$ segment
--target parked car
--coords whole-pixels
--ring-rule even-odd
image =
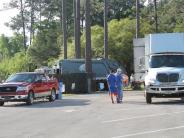
[[[48,101],[53,101],[56,99],[56,95],[58,92],[58,83],[56,79],[48,79],[46,75],[42,73],[36,72],[25,72],[21,73],[17,73],[10,76],[4,83],[0,84],[0,106],[3,106],[5,102],[14,102],[21,101],[25,102],[29,105],[33,104],[34,100],[38,98],[42,98],[44,97],[48,99],[50,100]]]

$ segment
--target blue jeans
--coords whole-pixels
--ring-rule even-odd
[[[123,94],[122,85],[118,86],[117,87],[118,97],[117,101],[121,102],[123,98]]]

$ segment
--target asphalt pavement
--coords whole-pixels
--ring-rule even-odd
[[[64,96],[62,100],[58,100],[51,103],[46,100],[42,100],[36,101],[32,106],[28,106],[24,103],[6,103],[4,107],[0,107],[0,138],[184,138],[184,103],[179,99],[159,99],[153,98],[153,104],[146,104],[143,91],[126,91],[124,94],[124,100],[122,104],[112,104],[108,93],[101,93],[74,95]]]

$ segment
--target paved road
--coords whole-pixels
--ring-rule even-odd
[[[50,103],[46,101],[37,101],[33,106],[27,106],[23,103],[7,103],[4,107],[0,107],[0,138],[177,138],[184,138],[184,103],[177,99],[153,99],[153,104],[149,105],[146,104],[144,99],[143,92],[127,91],[124,95],[124,104],[111,104],[108,94],[104,93],[99,94],[81,95],[66,96],[63,100]]]

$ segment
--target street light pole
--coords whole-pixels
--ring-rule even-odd
[[[90,13],[90,0],[86,0],[85,3],[85,9],[86,13],[85,11],[86,28],[86,41],[85,56],[85,67],[88,79],[87,81],[88,85],[88,93],[91,93],[91,88],[92,76],[91,78],[92,70],[91,55],[91,28]]]

